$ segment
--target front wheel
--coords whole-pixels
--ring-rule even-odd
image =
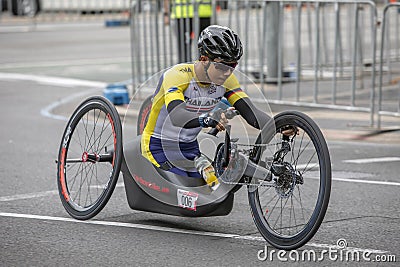
[[[249,185],[248,190],[249,202],[255,224],[263,237],[273,246],[280,249],[291,250],[302,246],[312,238],[323,221],[328,205],[331,187],[331,167],[329,151],[323,135],[315,122],[303,113],[291,111],[278,114],[275,118],[275,129],[267,128],[262,131],[256,143],[257,153],[256,162],[262,162],[272,171],[272,182],[264,182],[257,185]],[[289,137],[281,133],[290,129],[296,132]]]
[[[71,117],[64,132],[59,150],[58,161],[58,175],[57,179],[59,194],[63,205],[66,210],[73,218],[85,220],[93,217],[102,210],[110,198],[118,179],[122,161],[122,130],[119,116],[115,108],[109,101],[102,97],[96,96],[85,100],[75,111]]]

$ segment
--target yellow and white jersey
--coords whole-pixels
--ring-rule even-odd
[[[185,109],[198,115],[212,110],[224,96],[232,106],[237,100],[248,96],[241,90],[238,80],[234,74],[230,75],[223,85],[207,84],[200,83],[195,74],[193,63],[177,64],[163,74],[160,80],[154,95],[152,107],[147,124],[142,135],[142,151],[144,155],[149,149],[150,137],[178,142],[190,142],[194,141],[201,130],[201,127],[191,128],[185,128],[174,126],[170,117],[174,115],[169,113],[167,109],[169,103],[175,100],[180,100],[185,102]]]

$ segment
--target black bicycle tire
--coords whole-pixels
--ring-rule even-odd
[[[152,106],[152,96],[148,96],[143,102],[139,110],[137,124],[137,135],[141,135],[147,123]]]
[[[325,140],[321,131],[314,121],[306,115],[300,112],[292,111],[286,111],[288,112],[283,112],[274,117],[276,128],[277,130],[282,126],[290,124],[294,122],[307,126],[312,134],[313,141],[317,142],[318,154],[319,160],[323,167],[321,169],[321,178],[320,189],[316,206],[310,219],[305,228],[293,237],[286,238],[278,235],[269,229],[266,225],[266,220],[260,207],[258,196],[258,190],[249,190],[248,195],[252,216],[257,228],[266,241],[278,249],[289,250],[297,249],[307,243],[315,234],[318,230],[324,218],[329,202],[331,187],[331,167],[329,151]],[[270,140],[269,135],[272,133],[270,129],[265,129],[262,134],[264,139]],[[258,143],[262,142],[259,137],[257,140]]]
[[[119,175],[123,159],[122,146],[122,130],[120,118],[114,106],[108,100],[101,96],[95,96],[89,98],[84,101],[76,108],[68,122],[63,134],[58,154],[57,175],[57,180],[59,195],[62,203],[65,209],[70,216],[76,219],[85,220],[92,218],[98,214],[105,206],[109,200],[115,188]],[[68,191],[65,178],[65,158],[68,153],[68,149],[73,133],[81,118],[93,108],[100,109],[108,115],[109,114],[112,121],[112,128],[114,136],[113,166],[111,175],[107,184],[101,195],[93,205],[89,209],[82,211],[77,210],[69,202]]]

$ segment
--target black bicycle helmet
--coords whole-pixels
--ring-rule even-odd
[[[243,53],[243,49],[242,44],[237,34],[233,31],[227,27],[216,25],[211,25],[204,29],[200,34],[198,41],[198,45],[200,56],[206,56],[212,60],[218,58],[226,62],[234,62],[238,61],[241,57]]]

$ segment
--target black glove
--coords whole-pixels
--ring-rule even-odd
[[[203,113],[205,114],[201,114],[198,119],[200,124],[203,128],[212,127],[216,127],[218,125],[218,121],[214,118],[208,113]]]

